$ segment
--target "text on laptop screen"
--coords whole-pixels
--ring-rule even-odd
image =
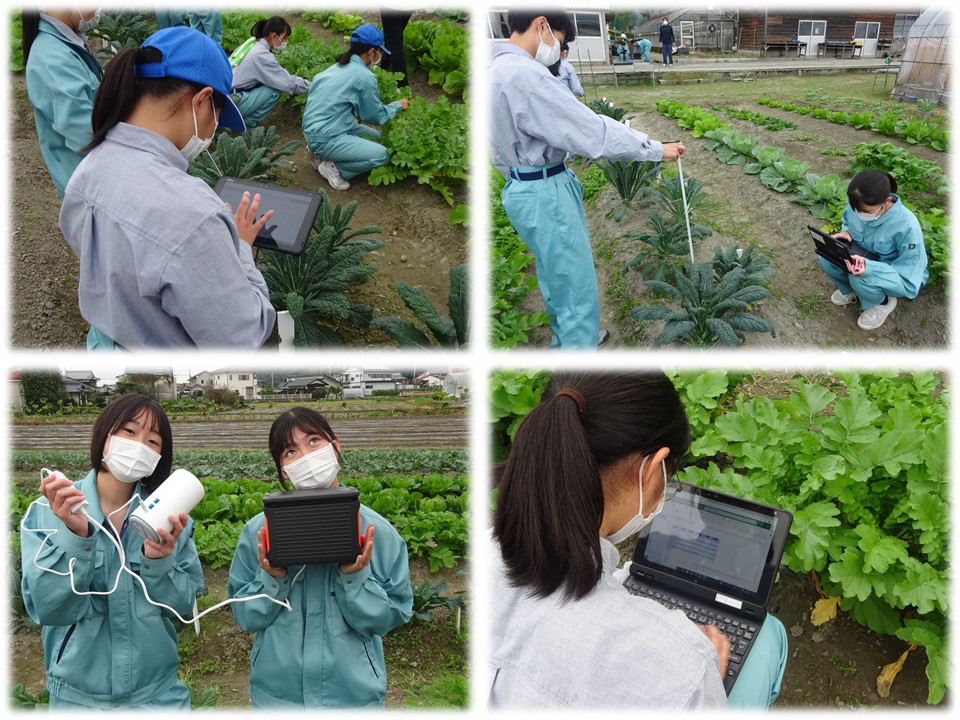
[[[663,506],[663,510],[651,524],[644,554],[645,561],[666,568],[681,577],[686,576],[692,580],[708,579],[721,588],[757,593],[776,527],[777,518],[691,493],[681,492]]]

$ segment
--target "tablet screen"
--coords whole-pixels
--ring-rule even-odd
[[[219,196],[235,210],[239,205],[244,191],[249,191],[252,196],[258,192],[261,196],[258,216],[269,210],[275,211],[267,224],[261,231],[253,245],[292,254],[302,253],[314,221],[319,210],[321,199],[319,194],[292,188],[231,178],[221,178],[215,189]]]

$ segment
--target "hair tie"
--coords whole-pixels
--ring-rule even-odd
[[[586,403],[584,397],[577,391],[573,389],[563,389],[556,393],[555,397],[566,396],[574,400],[578,408],[578,417],[582,420],[585,415],[586,409]]]

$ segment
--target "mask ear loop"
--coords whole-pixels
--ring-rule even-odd
[[[219,175],[223,178],[223,173],[220,169],[210,151],[209,152],[209,145],[204,151]],[[212,141],[216,134],[217,128],[219,125],[219,119],[217,115],[215,105],[213,102],[213,98],[211,93],[210,99],[215,121],[215,125],[211,141]],[[195,124],[196,126],[196,119]]]

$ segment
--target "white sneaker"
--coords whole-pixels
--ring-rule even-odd
[[[315,166],[318,171],[330,184],[332,188],[339,190],[348,190],[351,184],[343,177],[338,169],[332,161],[322,161]]]
[[[834,291],[830,299],[833,304],[840,306],[851,304],[858,302],[858,296],[854,292],[844,295],[839,289]]]
[[[872,330],[880,327],[897,306],[897,301],[896,297],[889,296],[886,304],[880,304],[872,307],[862,312],[858,319],[858,326],[864,330]]]
[[[319,171],[320,167],[322,163],[322,159],[310,152],[311,163],[314,168]]]

